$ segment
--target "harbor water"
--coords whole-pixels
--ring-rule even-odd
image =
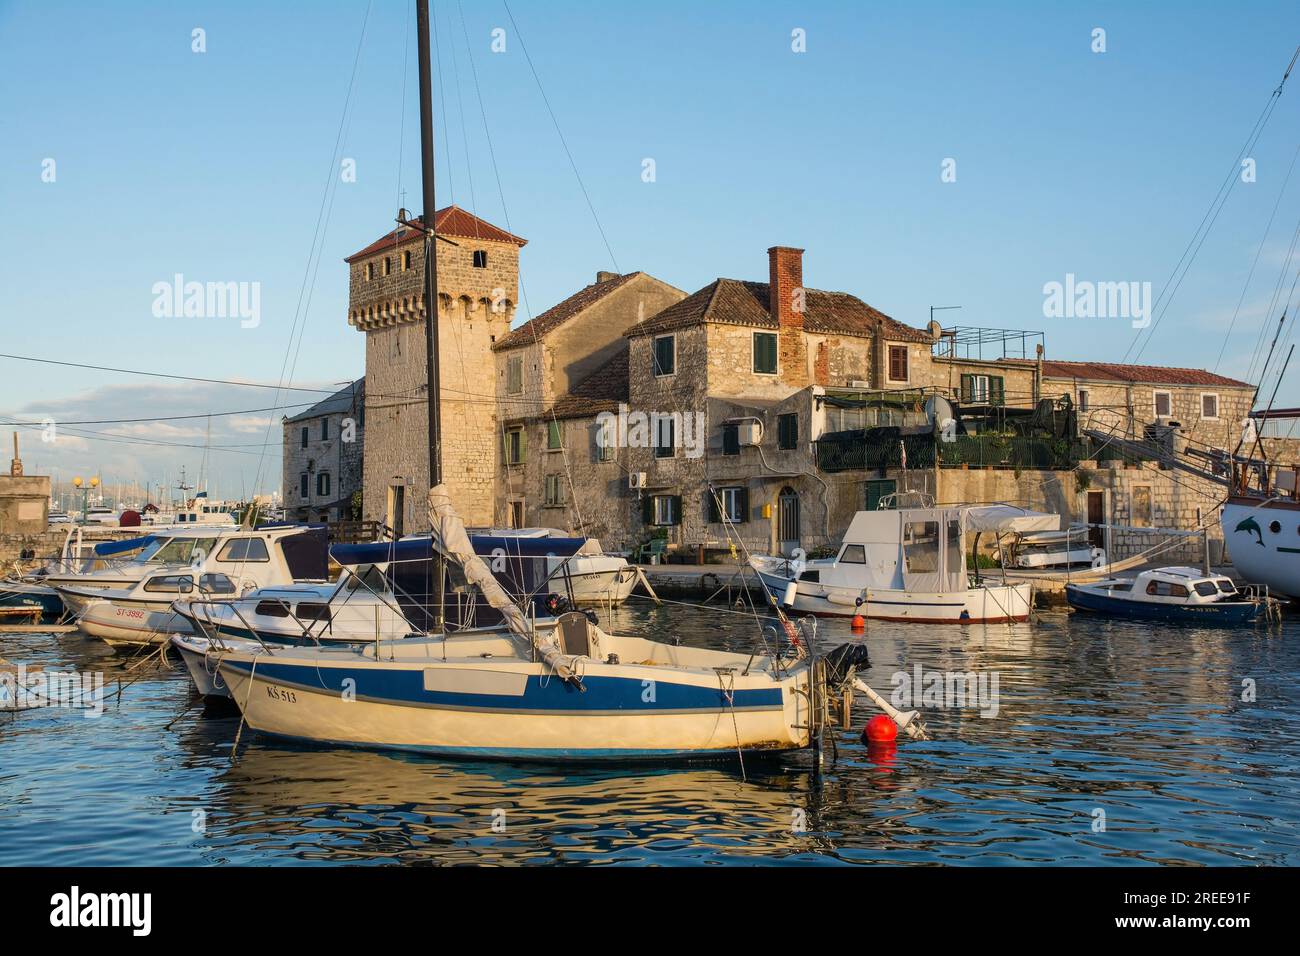
[[[967,627],[872,623],[866,637],[873,665],[863,678],[888,698],[904,678],[927,685],[934,674],[978,677],[979,695],[917,694],[932,739],[879,750],[860,743],[861,728],[875,711],[860,697],[820,780],[810,773],[807,753],[719,765],[586,768],[455,762],[361,751],[291,746],[243,731],[236,758],[237,712],[200,705],[179,664],[148,665],[77,634],[0,634],[0,655],[12,662],[103,673],[109,702],[97,718],[66,708],[0,714],[0,865],[426,864],[1065,864],[1299,865],[1300,849],[1300,621],[1231,630],[1145,625],[1050,612],[1029,624]],[[638,602],[601,622],[609,628],[704,646],[748,649],[759,632],[754,618],[725,608],[659,608]],[[818,635],[827,642],[853,639],[846,621],[821,621]]]

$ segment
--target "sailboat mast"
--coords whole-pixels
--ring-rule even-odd
[[[441,438],[439,403],[439,385],[438,314],[435,221],[434,135],[431,80],[428,0],[417,0],[417,17],[423,206],[423,221],[425,228],[425,282],[424,287],[426,330],[428,434],[429,482],[432,488],[442,483]]]
[[[426,334],[429,488],[442,485],[440,406],[440,371],[439,367],[436,224],[434,141],[428,0],[416,0],[420,110],[425,272],[425,324]],[[430,563],[430,570],[435,579],[430,590],[434,601],[430,619],[431,629],[440,630],[444,627],[445,565],[439,550]],[[436,529],[431,527],[431,546]]]

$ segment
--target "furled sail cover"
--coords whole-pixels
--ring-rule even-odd
[[[502,614],[509,629],[533,645],[546,663],[564,680],[570,680],[574,676],[565,661],[554,638],[546,642],[536,639],[519,607],[512,601],[496,579],[485,562],[475,552],[462,520],[455,511],[445,485],[432,487],[428,495],[429,515],[433,532],[445,553],[459,563],[468,582],[476,585],[487,602]]]
[[[104,557],[125,553],[141,549],[156,540],[154,535],[99,543],[94,546],[94,552],[97,556]]]
[[[972,507],[964,510],[963,518],[967,532],[1011,532],[1020,533],[1061,530],[1061,515],[1048,514],[1004,504],[997,504]]]

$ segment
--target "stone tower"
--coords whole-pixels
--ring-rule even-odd
[[[424,274],[424,233],[402,226],[347,259],[350,269],[349,322],[366,335],[363,516],[407,534],[428,531],[426,500],[428,486]],[[518,299],[519,249],[527,242],[453,205],[436,212],[439,344],[443,474],[456,507],[468,525],[495,524],[494,505],[497,458],[501,442],[495,402],[495,368],[491,345],[508,333]]]

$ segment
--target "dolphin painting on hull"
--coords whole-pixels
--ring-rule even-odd
[[[1257,543],[1261,546],[1265,545],[1262,539],[1262,530],[1256,521],[1253,516],[1244,519],[1236,525],[1234,532],[1240,532],[1244,531],[1255,534],[1257,538]]]

